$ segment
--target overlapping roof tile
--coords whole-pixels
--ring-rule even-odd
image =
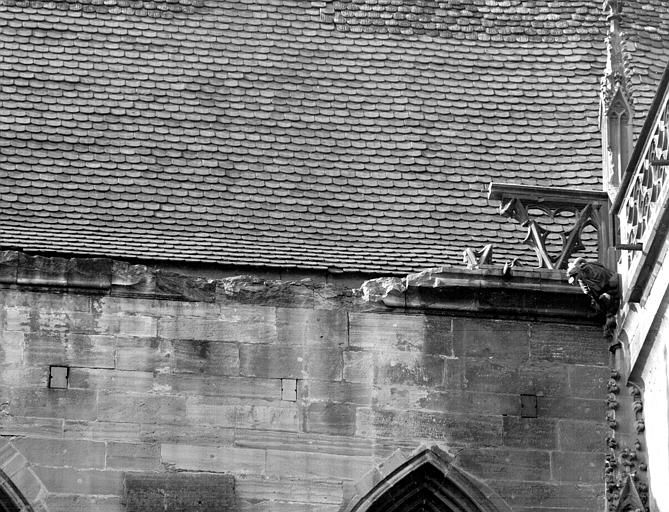
[[[132,258],[388,273],[404,273],[445,264],[460,264],[463,249],[491,243],[509,258],[523,253],[521,229],[499,216],[485,198],[490,181],[599,189],[601,152],[597,117],[599,81],[604,65],[604,23],[599,2],[566,1],[404,0],[169,0],[84,0],[74,1],[0,0],[0,247]]]

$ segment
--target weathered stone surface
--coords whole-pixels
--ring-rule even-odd
[[[125,418],[138,423],[150,423],[183,424],[186,419],[186,401],[184,397],[165,395],[139,395],[123,394],[112,392],[98,392],[98,419],[111,422],[116,421],[120,418]]]
[[[483,449],[472,447],[458,452],[455,462],[457,466],[476,475],[480,478],[501,480],[534,481],[547,481],[551,479],[550,453],[546,451],[516,449],[516,450],[502,449]]]
[[[342,502],[342,483],[324,480],[314,480],[283,478],[269,478],[250,475],[243,475],[235,479],[237,496],[242,500],[250,500],[285,501],[293,503],[316,504],[327,504],[339,506]]]
[[[486,483],[497,492],[515,511],[515,507],[530,507],[534,510],[551,509],[566,509],[573,508],[583,510],[598,510],[602,504],[600,500],[602,484],[581,484],[572,482],[560,484],[548,482],[522,482],[503,480],[490,480]]]
[[[356,349],[385,350],[391,349],[423,351],[423,347],[425,336],[425,317],[420,315],[377,314],[368,313],[349,313],[349,346]]]
[[[361,285],[360,289],[362,293],[362,301],[372,304],[376,304],[387,303],[393,306],[400,305],[404,305],[404,293],[406,289],[405,280],[394,277],[384,277],[366,281]]]
[[[131,417],[119,417],[117,421],[89,421],[67,420],[64,422],[63,435],[65,438],[78,439],[87,439],[103,441],[125,441],[131,443],[140,441],[140,425],[132,422],[135,419]]]
[[[563,451],[596,452],[601,454],[605,447],[606,443],[606,438],[609,432],[608,425],[601,421],[570,421],[567,420],[558,422],[558,448]]]
[[[610,369],[606,366],[578,365],[571,365],[569,368],[569,374],[570,396],[597,399],[601,399],[606,393],[606,385],[610,375]]]
[[[155,292],[157,298],[185,300],[203,302],[215,302],[216,282],[208,279],[188,276],[176,273],[157,270],[155,276]]]
[[[576,364],[602,366],[608,365],[608,353],[605,342],[597,328],[582,326],[572,326],[544,324],[534,326],[532,330],[530,347],[532,359]],[[564,335],[569,331],[569,336]]]
[[[326,403],[314,403],[309,406],[306,413],[306,431],[310,432],[341,435],[354,435],[356,430],[356,422],[355,418],[356,408],[350,405],[328,402]]]
[[[25,357],[28,364],[39,365],[86,366],[102,368],[115,368],[115,340],[112,336],[100,335],[69,334],[63,335],[28,334],[25,337]]]
[[[68,495],[58,495],[52,494],[47,497],[46,503],[50,512],[87,512],[91,511],[100,512],[118,512],[122,509],[121,498],[117,496],[90,496]]]
[[[173,342],[173,364],[177,372],[198,373],[211,375],[234,376],[239,375],[240,369],[239,351],[238,344],[207,341],[191,341],[179,340]]]
[[[69,369],[69,388],[74,389],[96,389],[106,391],[111,391],[137,393],[146,393],[153,390],[154,377],[152,372],[114,370],[95,368],[81,368],[75,367]]]
[[[68,260],[63,258],[36,256],[30,256],[24,253],[19,253],[17,281],[18,285],[47,286],[58,286],[63,287],[67,286],[67,282]]]
[[[365,408],[358,408],[356,435],[370,437],[393,437],[426,439],[445,442],[456,445],[467,444],[473,444],[484,447],[501,445],[502,439],[502,418],[495,416],[454,414],[420,411],[407,411],[377,410]]]
[[[513,361],[519,364],[528,360],[530,352],[530,325],[526,322],[520,322],[497,320],[487,320],[476,318],[458,318],[453,321],[454,355],[461,357],[490,358],[495,361]]]
[[[121,495],[123,486],[123,473],[118,471],[81,470],[59,467],[50,467],[34,466],[32,469],[48,490],[49,492],[54,493],[86,495]]]
[[[124,497],[127,512],[180,512],[186,510],[201,512],[235,512],[238,508],[235,493],[235,485],[234,478],[230,475],[194,474],[181,473],[173,474],[128,473],[125,478],[125,493]]]
[[[520,400],[518,395],[513,394],[463,392],[453,391],[448,391],[444,392],[432,392],[418,402],[422,409],[455,413],[459,413],[501,415],[520,415]]]
[[[148,443],[193,444],[208,446],[231,446],[235,440],[235,429],[231,427],[229,428],[198,424],[190,424],[187,428],[177,425],[146,424],[139,426],[139,432],[137,440]],[[134,439],[128,438],[129,442]]]
[[[0,251],[0,283],[7,284],[16,284],[19,261],[19,252],[6,250],[7,251]]]
[[[265,473],[265,450],[260,450],[231,447],[199,446],[183,444],[176,444],[162,443],[161,448],[161,458],[164,463],[177,469],[195,471],[225,472],[246,473],[260,475]]]
[[[116,368],[120,370],[135,370],[151,372],[157,370],[163,370],[173,368],[174,363],[172,355],[173,349],[172,345],[169,341],[152,338],[143,338],[120,336],[116,336]]]
[[[158,333],[161,338],[204,341],[216,341],[250,343],[275,343],[277,339],[276,328],[276,313],[274,308],[241,306],[239,307],[225,307],[221,308],[220,318],[182,317],[164,317],[159,320]]]
[[[562,482],[576,482],[597,484],[602,481],[604,477],[604,472],[601,452],[590,453],[576,452],[563,452],[555,451],[551,453],[551,472],[554,480]]]
[[[269,379],[255,377],[251,378],[243,377],[227,377],[214,374],[214,376],[203,374],[182,374],[162,373],[155,376],[155,388],[163,392],[192,395],[211,396],[222,396],[271,400],[277,400],[281,398],[281,379],[275,378]]]
[[[0,331],[0,363],[7,365],[14,365],[23,360],[24,350],[24,333],[13,331]]]
[[[323,478],[341,480],[358,480],[368,469],[372,461],[366,458],[351,456],[344,456],[321,453],[294,451],[267,450],[267,475],[271,477],[310,478]]]
[[[71,258],[67,263],[67,271],[66,278],[68,287],[81,288],[90,288],[102,290],[106,290],[111,287],[112,273],[112,260],[104,258]]]
[[[85,469],[105,469],[105,443],[80,440],[66,440],[50,438],[34,439],[23,438],[13,440],[12,444],[34,465],[69,467]]]
[[[373,388],[370,384],[340,381],[335,382],[316,380],[300,380],[298,383],[298,397],[311,401],[331,402],[346,403],[360,405],[370,405],[372,400],[373,392]]]
[[[158,444],[138,443],[132,444],[128,443],[110,442],[107,443],[106,460],[106,468],[110,469],[129,470],[133,471],[138,470],[157,471],[162,468],[160,457],[160,448]]]
[[[556,421],[542,418],[522,418],[515,416],[505,416],[503,419],[503,446],[530,449],[546,449],[548,450],[556,448],[557,442]]]
[[[309,280],[297,282],[271,281],[251,276],[240,276],[217,281],[216,301],[222,304],[230,302],[245,304],[296,307],[313,307],[314,301],[313,283]]]
[[[324,380],[341,380],[342,370],[342,354],[340,350],[311,348],[298,346],[254,345],[243,344],[239,346],[240,354],[240,372],[242,376],[272,378],[294,378],[298,379],[316,376]]]
[[[600,398],[599,400],[582,399],[567,397],[539,397],[537,402],[538,408],[538,416],[545,417],[575,419],[597,421],[604,417],[606,409],[604,401]]]
[[[346,347],[348,336],[348,319],[346,311],[337,310],[333,311],[319,310],[312,310],[301,308],[277,308],[276,313],[277,337],[278,343],[288,345],[301,345],[339,347]]]
[[[88,390],[69,390],[18,388],[12,390],[8,408],[10,414],[18,416],[28,416],[45,418],[60,418],[90,420],[96,418],[96,393]]]
[[[149,297],[155,296],[156,279],[155,274],[155,270],[142,265],[132,265],[125,262],[118,261],[114,261],[112,265],[111,294],[114,296]]]
[[[11,436],[28,436],[31,438],[38,438],[42,437],[53,438],[58,438],[62,437],[64,420],[61,418],[52,418],[26,417],[18,415],[0,414],[0,429],[2,435]],[[3,400],[0,400],[0,407],[4,406]]]

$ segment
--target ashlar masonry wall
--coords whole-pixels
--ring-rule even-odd
[[[499,494],[517,512],[566,510],[573,512],[603,509],[604,397],[609,373],[606,348],[598,326],[540,321],[485,318],[371,305],[348,292],[304,284],[270,286],[250,279],[241,283],[227,280],[203,300],[189,301],[137,296],[112,296],[109,291],[10,285],[0,291],[0,467],[38,511],[122,511],[130,498],[127,478],[150,490],[152,477],[190,473],[212,488],[207,479],[223,474],[234,477],[234,496],[228,508],[248,512],[340,511],[370,472],[400,449],[408,453],[423,444],[437,445],[453,457],[453,463]],[[68,389],[48,388],[50,366],[69,367]]]

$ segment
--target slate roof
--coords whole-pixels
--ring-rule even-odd
[[[634,134],[638,135],[642,127],[649,109],[666,66],[669,61],[669,3],[663,0],[626,0],[623,5],[621,27],[625,43],[624,49],[627,77],[634,110]]]
[[[0,246],[28,250],[150,259],[401,274],[441,265],[461,265],[462,249],[494,243],[496,254],[519,255],[522,233],[515,224],[500,217],[485,197],[490,181],[599,189],[601,153],[598,124],[599,81],[605,62],[605,24],[599,1],[371,0],[266,0],[202,1],[90,0],[53,2],[0,0]]]

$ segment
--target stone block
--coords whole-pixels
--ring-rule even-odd
[[[431,392],[424,398],[419,401],[419,407],[424,409],[454,413],[478,414],[483,415],[520,415],[520,399],[518,395],[494,393],[483,393],[451,391],[445,392]]]
[[[118,512],[124,509],[120,502],[121,498],[118,496],[89,496],[67,495],[59,495],[51,494],[47,497],[46,502],[49,512]]]
[[[99,335],[71,334],[56,335],[32,334],[25,335],[25,358],[27,363],[33,365],[48,365],[77,366],[107,368],[114,368],[115,362],[115,340],[113,336]]]
[[[312,401],[344,403],[360,405],[370,405],[372,401],[373,390],[373,386],[365,383],[358,383],[341,381],[335,382],[316,380],[298,380],[298,397],[305,400]]]
[[[118,261],[114,261],[112,265],[111,292],[111,296],[128,297],[154,297],[156,285],[155,269],[147,267],[143,265],[132,265],[126,262]]]
[[[570,452],[565,452],[557,451],[551,452],[551,470],[553,479],[562,482],[598,483],[604,480],[604,455],[603,450],[596,453]]]
[[[349,346],[356,349],[379,350],[409,350],[423,352],[426,329],[426,321],[424,315],[377,314],[371,313],[349,313]]]
[[[322,479],[347,480],[358,481],[373,465],[373,459],[362,457],[334,455],[325,453],[277,450],[267,450],[267,477]]]
[[[138,371],[132,371],[112,370],[96,368],[80,368],[74,367],[69,369],[69,388],[74,389],[93,389],[105,391],[110,391],[134,393],[146,393],[152,391],[154,378],[153,373]]]
[[[30,256],[23,253],[19,253],[17,280],[17,284],[21,285],[36,286],[56,286],[67,287],[67,282],[68,260],[63,258],[36,256]]]
[[[316,310],[297,308],[277,308],[276,313],[277,337],[278,343],[288,345],[302,345],[334,347],[345,347],[348,339],[348,319],[346,311],[338,310],[331,311],[325,310]]]
[[[534,323],[532,331],[530,348],[532,360],[552,361],[585,365],[604,366],[608,365],[608,351],[603,340],[600,327],[581,326],[577,325],[543,324]]]
[[[266,305],[288,307],[299,307],[312,308],[314,303],[313,283],[307,280],[298,282],[294,282],[279,280],[273,281],[251,276],[239,276],[219,280],[217,284],[216,302],[223,304],[236,303],[258,305]]]
[[[248,475],[242,475],[236,478],[236,490],[238,498],[242,500],[289,501],[295,504],[300,503],[313,505],[318,504],[326,504],[339,506],[342,502],[342,483],[323,480],[280,478],[271,478]]]
[[[599,399],[606,395],[606,388],[610,373],[609,366],[575,365],[569,367],[569,374],[570,396],[586,398]]]
[[[356,435],[368,437],[387,437],[397,439],[417,439],[441,441],[454,445],[464,445],[477,444],[481,446],[493,446],[500,445],[502,441],[502,418],[494,416],[455,414],[421,411],[409,411],[377,410],[366,408],[357,408],[357,418]]]
[[[538,416],[545,417],[596,421],[605,418],[606,407],[605,403],[602,399],[596,400],[565,397],[538,397]]]
[[[112,323],[113,333],[121,336],[132,337],[155,338],[157,335],[157,318],[145,315],[122,314],[117,315],[114,322]]]
[[[355,384],[361,385],[371,389],[374,384],[376,369],[376,358],[374,353],[370,351],[354,350],[343,350],[343,380]]]
[[[117,419],[126,421],[88,421],[66,420],[64,424],[63,433],[64,438],[75,439],[87,439],[99,441],[123,441],[131,443],[140,441],[140,424],[132,422],[133,418],[121,416]]]
[[[423,354],[419,352],[412,352],[391,350],[374,352],[374,383],[378,385],[405,385],[428,386],[438,386],[442,384],[444,373],[444,359],[436,355]]]
[[[555,449],[557,445],[557,428],[555,420],[542,418],[522,418],[515,416],[505,416],[503,419],[503,445],[507,447],[531,449],[541,449],[548,450]]]
[[[528,360],[530,352],[530,324],[526,322],[499,320],[489,320],[477,318],[455,318],[453,322],[453,334],[454,356],[487,359],[495,362],[500,361],[512,361],[519,364]]]
[[[277,402],[276,405],[266,405],[262,404],[246,405],[238,405],[236,409],[236,428],[267,429],[282,431],[297,432],[299,424],[298,404],[291,402]]]
[[[17,415],[0,414],[0,430],[3,436],[28,436],[32,438],[44,437],[53,438],[57,438],[63,436],[63,419],[55,418],[26,417]]]
[[[73,288],[84,288],[106,290],[111,287],[112,269],[112,260],[104,258],[71,258],[67,264],[67,286]]]
[[[265,474],[265,451],[261,450],[231,447],[202,446],[162,443],[161,448],[161,458],[164,463],[178,470],[222,472],[233,472],[237,474],[244,473],[260,475]]]
[[[240,371],[242,376],[270,378],[292,378],[299,379],[313,377],[323,380],[341,380],[342,368],[342,358],[341,351],[332,349],[323,349],[295,346],[269,345],[240,345]]]
[[[15,365],[22,363],[24,355],[24,333],[13,331],[0,331],[0,363],[4,365]]]
[[[18,266],[20,257],[18,251],[4,250],[6,251],[0,251],[0,283],[5,284],[15,284],[17,279]]]
[[[539,511],[543,509],[549,510],[574,508],[590,511],[599,510],[602,504],[600,499],[604,491],[602,483],[595,484],[565,483],[536,482],[501,480],[488,480],[487,484],[494,490],[515,510],[521,507],[530,507],[534,510]]]
[[[235,440],[235,428],[217,427],[206,425],[192,424],[185,428],[179,425],[141,424],[138,441],[149,443],[190,444],[221,446],[231,446]]]
[[[255,307],[245,306],[234,307],[223,306],[220,318],[182,317],[164,317],[159,320],[158,333],[161,338],[173,339],[207,341],[218,341],[248,343],[275,343],[277,339],[275,312],[275,308],[259,306]]]
[[[235,446],[249,448],[275,450],[326,453],[333,455],[363,457],[384,456],[380,448],[382,444],[379,440],[302,432],[287,432],[264,430],[240,429],[235,434]]]
[[[244,398],[258,398],[268,400],[276,400],[281,398],[281,379],[274,379],[238,377],[212,376],[197,374],[161,374],[155,376],[155,385],[157,390],[179,394],[207,396],[221,396]]]
[[[309,405],[306,412],[306,431],[309,432],[351,436],[355,434],[356,426],[356,421],[355,416],[356,410],[354,405],[328,402],[324,403],[318,402]]]
[[[172,345],[169,341],[152,338],[139,338],[120,336],[116,336],[116,368],[122,370],[143,371],[152,372],[156,370],[164,370],[173,368]]]
[[[186,397],[163,395],[140,395],[122,394],[114,392],[98,392],[98,420],[114,422],[125,418],[137,423],[151,423],[182,424],[186,423]]]
[[[43,483],[37,475],[37,468],[23,467],[22,469],[11,475],[12,482],[29,503],[33,503],[39,506],[38,498],[44,495]]]
[[[239,375],[240,369],[239,350],[237,344],[207,341],[175,340],[173,344],[173,363],[177,372],[198,373],[210,375],[233,376]]]
[[[173,299],[203,302],[214,302],[215,298],[216,286],[215,281],[199,277],[186,276],[186,275],[158,270],[155,275],[155,292],[157,298],[166,299]]]
[[[8,410],[10,414],[17,416],[24,416],[44,418],[60,418],[90,420],[96,418],[96,392],[87,390],[32,389],[16,388],[11,391],[11,396]]]
[[[187,399],[186,410],[186,416],[189,422],[196,425],[204,425],[233,428],[236,426],[238,403],[230,399],[226,399],[217,397],[195,397]]]
[[[548,451],[528,450],[512,450],[504,448],[497,448],[491,449],[471,447],[459,451],[454,462],[457,466],[483,479],[530,481],[548,481],[551,477],[550,455]]]
[[[160,449],[159,444],[107,442],[106,463],[107,469],[115,469],[127,471],[135,471],[139,470],[154,471],[159,471],[162,467],[160,457]]]
[[[124,499],[127,512],[181,512],[185,510],[191,510],[199,512],[237,512],[238,506],[235,491],[235,483],[233,475],[192,474],[182,473],[165,474],[145,473],[128,473],[125,478],[125,492]]]
[[[123,487],[123,473],[118,471],[81,470],[59,467],[50,467],[34,466],[32,469],[50,493],[86,495],[121,495]]]
[[[13,440],[13,445],[27,458],[31,465],[71,467],[86,469],[103,469],[105,465],[105,443],[82,440],[72,440],[41,438],[22,438]]]
[[[557,423],[558,435],[558,448],[563,451],[598,452],[602,452],[606,446],[606,438],[609,433],[609,427],[602,421],[574,421],[564,420]]]

